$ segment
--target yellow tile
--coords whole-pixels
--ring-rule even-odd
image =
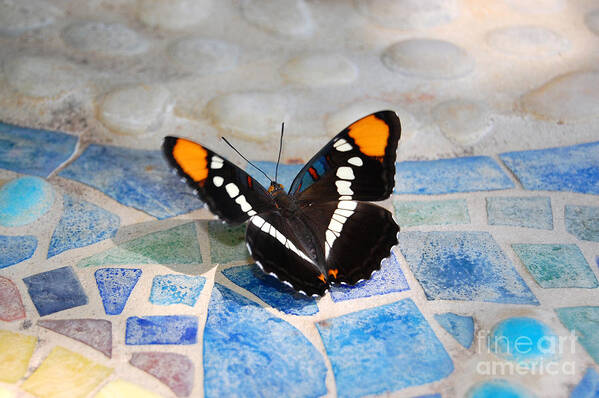
[[[0,398],[14,398],[14,393],[9,390],[5,388],[0,386]]]
[[[42,363],[28,379],[22,384],[21,388],[30,393],[37,396],[47,398],[72,398],[85,397],[92,391],[105,379],[112,373],[113,369],[104,366],[96,363],[79,354],[73,352],[57,345]]]
[[[160,398],[160,396],[152,392],[142,388],[134,384],[121,379],[119,379],[109,383],[104,387],[100,391],[94,398]]]
[[[33,353],[37,341],[36,337],[0,330],[0,381],[11,383],[15,383],[24,376],[28,368],[29,361]]]

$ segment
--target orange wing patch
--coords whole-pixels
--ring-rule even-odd
[[[207,178],[209,172],[207,158],[208,152],[200,145],[188,140],[179,138],[173,148],[172,153],[173,157],[184,172],[197,182],[201,181]]]
[[[375,157],[384,157],[389,135],[389,127],[385,122],[373,115],[370,115],[356,122],[349,127],[349,135],[355,142],[361,152],[368,156]]]

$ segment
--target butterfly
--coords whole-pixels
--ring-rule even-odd
[[[239,224],[249,220],[246,232],[247,248],[257,264],[265,273],[273,275],[286,285],[305,295],[317,297],[324,295],[332,284],[354,284],[370,277],[372,273],[380,268],[381,261],[390,255],[391,248],[398,243],[397,236],[399,229],[388,210],[370,202],[388,199],[394,187],[396,151],[401,132],[400,121],[395,112],[387,110],[371,114],[351,124],[332,139],[302,168],[293,181],[288,192],[274,180],[267,190],[243,170],[206,147],[187,139],[169,136],[164,138],[162,149],[168,162],[216,216],[229,224]]]

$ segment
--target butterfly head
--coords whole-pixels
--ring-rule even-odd
[[[284,192],[284,188],[283,185],[280,184],[275,181],[272,181],[268,189],[268,192],[273,196],[280,192]]]

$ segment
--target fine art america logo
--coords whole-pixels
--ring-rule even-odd
[[[573,330],[568,336],[545,335],[539,336],[523,334],[516,336],[512,335],[508,337],[504,335],[499,335],[482,330],[477,333],[478,352],[485,352],[494,354],[496,359],[480,361],[476,364],[476,372],[481,375],[492,376],[533,375],[575,375],[575,366],[574,355],[576,351],[576,342],[577,338]]]

